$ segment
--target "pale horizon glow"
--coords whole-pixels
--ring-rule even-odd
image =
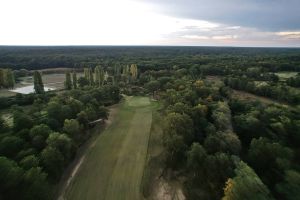
[[[263,31],[253,28],[243,27],[238,24],[234,25],[228,25],[220,23],[203,20],[193,19],[171,16],[163,13],[156,5],[135,0],[35,0],[5,0],[0,2],[0,45],[201,45],[209,46],[214,45],[247,46],[299,46],[300,42],[300,31],[291,31],[269,32]]]

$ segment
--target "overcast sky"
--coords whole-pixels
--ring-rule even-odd
[[[211,46],[277,46],[300,47],[300,0],[0,0],[0,45],[188,45]]]

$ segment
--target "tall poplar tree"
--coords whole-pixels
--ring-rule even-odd
[[[4,73],[4,69],[1,69],[0,67],[0,88],[4,87],[4,78],[5,80]]]
[[[130,67],[130,72],[132,80],[136,80],[138,75],[137,65],[136,64],[132,64]]]
[[[70,72],[66,72],[65,88],[65,89],[70,90],[72,89],[72,85],[71,76]]]
[[[95,84],[97,87],[100,86],[100,69],[101,67],[100,66],[96,66],[95,69]]]
[[[72,73],[72,78],[73,88],[76,89],[77,89],[77,75],[75,71]]]
[[[94,78],[93,69],[91,68],[89,68],[89,81],[91,86],[95,85],[94,84]]]
[[[34,77],[33,75],[34,83],[34,89],[37,94],[45,93],[44,92],[44,87],[42,79],[40,72],[36,71],[34,71]]]

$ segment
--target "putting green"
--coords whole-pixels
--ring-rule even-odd
[[[113,121],[111,125],[98,137],[93,147],[89,149],[81,166],[66,191],[65,199],[76,200],[94,200],[98,199],[103,200],[141,200],[142,198],[140,186],[143,174],[152,119],[152,111],[155,107],[147,97],[126,97],[124,102],[120,106],[117,117]]]

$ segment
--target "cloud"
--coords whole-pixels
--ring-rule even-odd
[[[142,0],[142,1],[156,5],[157,10],[165,14],[173,16],[186,18],[203,20],[235,26],[241,26],[255,28],[266,31],[271,31],[300,30],[300,0]]]
[[[46,0],[42,1],[36,0],[11,0],[0,2],[0,22],[1,26],[0,37],[0,45],[178,45],[257,46],[300,46],[299,12],[293,12],[299,9],[297,1],[293,0],[225,0],[221,1],[213,0],[186,0],[182,1],[176,0],[82,0]]]
[[[189,26],[182,27],[176,31],[170,33],[165,35],[165,39],[171,41],[175,44],[178,43],[186,45],[207,45],[224,46],[222,45],[231,46],[282,46],[299,47],[300,41],[300,32],[294,31],[286,32],[266,31],[260,30],[256,28],[243,27],[239,26],[230,26],[222,24],[217,24],[213,27],[205,27],[189,24]]]
[[[277,35],[280,36],[282,36],[284,39],[288,39],[295,40],[293,39],[300,40],[300,31],[296,32],[278,32]]]

